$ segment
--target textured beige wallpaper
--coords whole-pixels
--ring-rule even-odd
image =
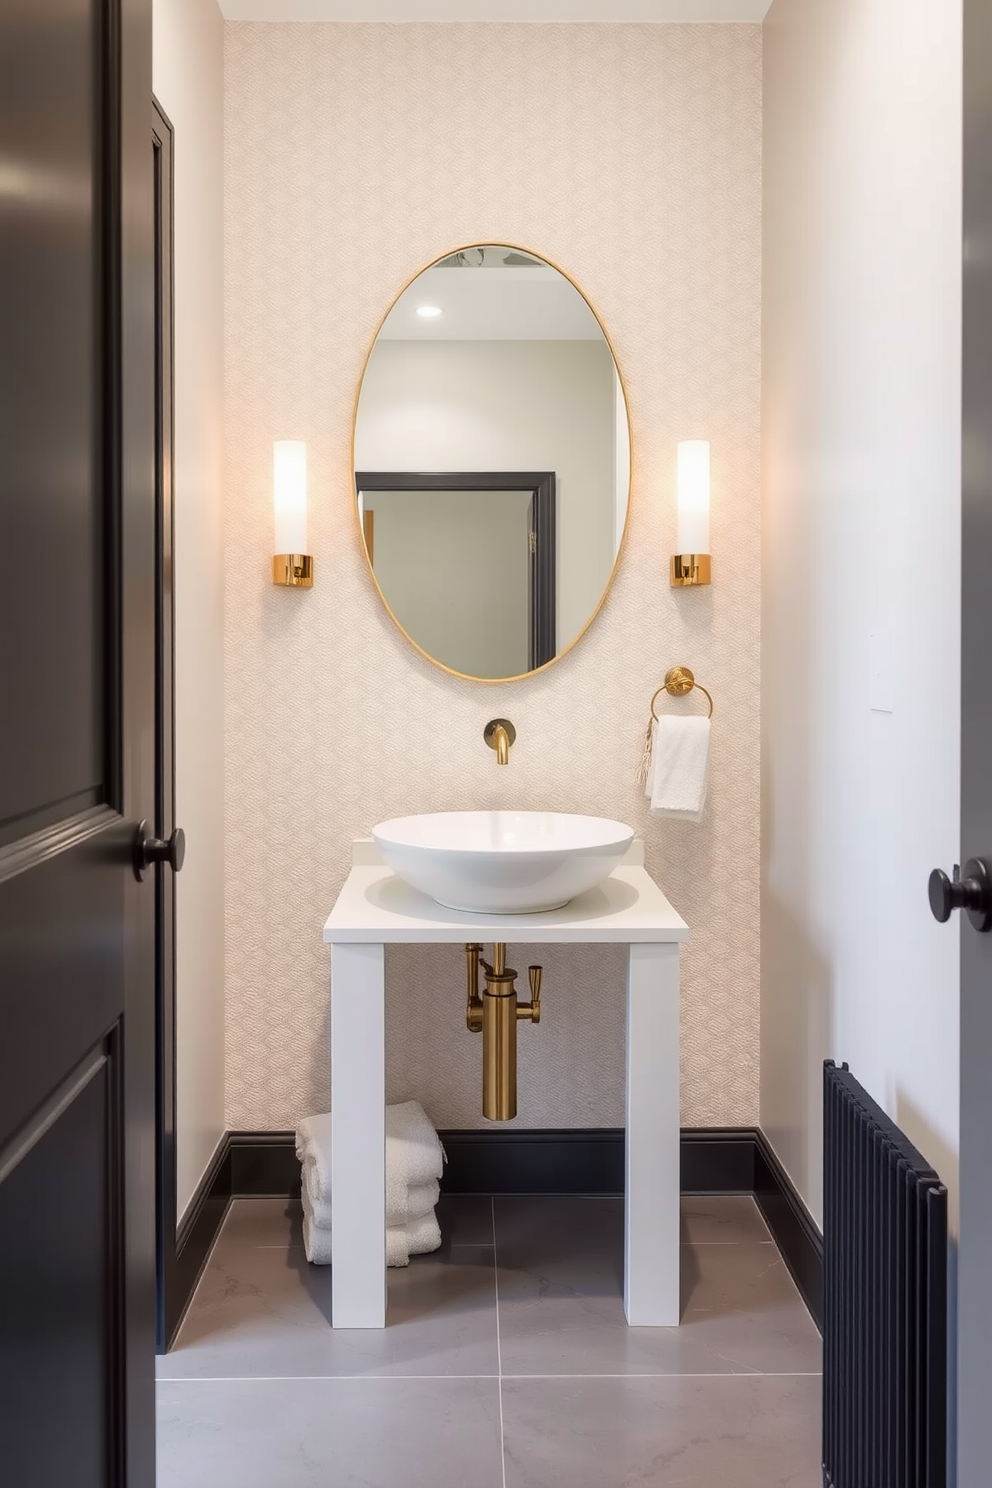
[[[760,129],[761,35],[759,26],[228,24],[226,70],[226,308],[227,450],[226,556],[227,1121],[234,1128],[283,1128],[328,1101],[328,958],[319,931],[348,867],[351,840],[384,816],[435,808],[535,806],[609,814],[637,825],[652,869],[693,930],[683,954],[682,1107],[686,1125],[754,1123],[758,1113]],[[612,338],[629,391],[634,445],[632,517],[619,575],[602,614],[572,655],[537,679],[501,686],[458,682],[420,659],[380,609],[360,553],[352,504],[350,443],[354,394],[377,322],[410,273],[465,241],[515,241],[562,264],[585,289]],[[542,1025],[520,1029],[520,1125],[619,1125],[623,1099],[623,958],[614,948],[548,949]],[[464,1031],[461,951],[393,949],[388,957],[389,1095],[419,1097],[439,1125],[480,1126],[480,1042]],[[650,695],[672,663],[690,664],[716,700],[710,804],[702,826],[651,820],[635,776]],[[306,594],[271,587],[271,441],[280,436],[309,442],[315,588]],[[685,437],[710,437],[713,448],[712,589],[672,592],[666,570],[675,539],[674,446]],[[511,716],[519,733],[509,769],[499,771],[480,734],[494,712]]]

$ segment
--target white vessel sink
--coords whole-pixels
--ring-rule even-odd
[[[435,813],[392,819],[373,827],[373,836],[384,861],[400,879],[451,909],[493,914],[536,913],[561,907],[601,882],[623,858],[633,838],[632,827],[604,818],[549,812],[478,811]]]

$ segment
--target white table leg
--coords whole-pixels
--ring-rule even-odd
[[[680,1322],[680,1209],[679,994],[679,946],[673,942],[629,945],[627,1009],[626,1076],[626,1165],[624,1305],[628,1325],[669,1326]]]
[[[332,1114],[332,1325],[336,1328],[384,1328],[386,1312],[385,1221],[385,1029],[384,948],[382,944],[335,944],[332,948],[331,1035]]]

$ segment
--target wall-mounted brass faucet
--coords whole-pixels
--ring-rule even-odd
[[[482,958],[482,944],[469,943],[465,945],[467,972],[466,1023],[469,1031],[483,1033],[483,1114],[487,1119],[502,1121],[513,1119],[517,1113],[516,1057],[517,1053],[517,1021],[540,1022],[542,967],[537,965],[528,968],[531,996],[530,1004],[518,1004],[516,986],[516,971],[506,967],[506,945],[501,943],[494,944],[492,965]],[[480,995],[479,983],[480,965],[485,975],[485,988]]]
[[[509,752],[516,739],[516,731],[513,724],[508,719],[499,718],[491,720],[484,728],[484,739],[487,745],[497,753],[497,765],[506,766],[509,762]]]

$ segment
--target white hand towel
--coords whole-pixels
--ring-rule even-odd
[[[438,1180],[433,1180],[426,1184],[418,1185],[390,1198],[388,1188],[385,1220],[387,1227],[405,1225],[430,1213],[438,1203],[440,1192]],[[316,1225],[330,1228],[332,1220],[330,1201],[321,1199],[317,1187],[316,1166],[312,1159],[308,1158],[302,1163],[302,1181]]]
[[[680,717],[665,715],[654,724],[651,762],[647,785],[651,814],[669,818],[699,822],[702,818],[708,790],[710,746],[710,719],[693,716]]]
[[[401,1206],[409,1189],[441,1178],[445,1156],[436,1132],[419,1103],[411,1101],[387,1107],[385,1115],[387,1208]],[[302,1164],[311,1161],[314,1169],[311,1185],[311,1195],[315,1202],[329,1203],[331,1190],[331,1115],[326,1113],[304,1118],[297,1128],[296,1153]]]
[[[432,1212],[406,1225],[386,1228],[386,1263],[388,1267],[406,1267],[412,1255],[430,1253],[441,1246],[440,1228],[435,1214]],[[332,1233],[329,1227],[317,1225],[304,1189],[303,1203],[304,1213],[303,1226],[304,1246],[307,1259],[311,1264],[326,1265],[332,1262]]]

